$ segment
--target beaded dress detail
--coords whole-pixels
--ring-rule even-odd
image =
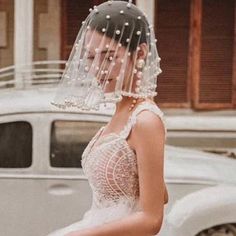
[[[90,209],[83,216],[82,220],[54,232],[47,236],[62,236],[69,232],[87,228],[106,223],[113,220],[120,219],[133,213],[140,210],[138,202],[139,196],[139,186],[136,155],[134,150],[128,144],[127,139],[133,126],[135,125],[138,113],[144,110],[148,110],[153,112],[160,117],[164,125],[165,133],[167,132],[166,127],[164,114],[155,104],[145,101],[137,105],[137,106],[130,116],[122,131],[118,133],[113,132],[108,134],[102,135],[105,126],[101,127],[88,144],[83,153],[81,162],[83,170],[87,178],[92,191],[92,204]]]

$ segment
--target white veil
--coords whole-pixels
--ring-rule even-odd
[[[115,103],[121,100],[123,96],[127,96],[137,98],[153,97],[157,95],[157,76],[162,72],[160,68],[160,58],[157,51],[155,35],[153,28],[149,23],[142,11],[130,2],[118,1],[108,1],[98,6],[94,6],[80,28],[65,69],[57,89],[55,98],[51,103],[61,108],[73,106],[81,110],[98,110],[101,103],[111,102]]]

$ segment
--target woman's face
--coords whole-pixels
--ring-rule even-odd
[[[125,71],[124,78],[126,84],[129,78],[131,73],[130,73],[133,68],[133,63],[132,56],[127,57],[127,61],[125,61],[126,48],[122,46],[119,47],[118,43],[110,38],[94,30],[88,30],[85,37],[85,42],[86,50],[87,54],[85,58],[87,58],[87,64],[90,72],[96,76],[97,81],[102,87],[104,92],[107,93],[114,92],[117,80],[122,79],[122,76],[120,76],[123,70]]]

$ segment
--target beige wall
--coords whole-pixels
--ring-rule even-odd
[[[34,57],[33,55],[34,60],[60,60],[60,37],[61,39],[60,30],[60,0],[38,0],[34,2]]]

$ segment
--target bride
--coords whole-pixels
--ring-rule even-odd
[[[98,110],[100,104],[110,102],[116,104],[116,111],[107,125],[100,128],[84,150],[81,163],[84,172],[88,179],[93,195],[91,208],[85,213],[82,219],[68,226],[52,232],[49,236],[102,236],[106,235],[113,236],[138,236],[159,235],[164,217],[164,206],[168,201],[168,194],[164,178],[164,150],[167,132],[163,113],[153,100],[156,95],[157,75],[161,73],[160,62],[156,46],[155,34],[145,15],[130,1],[109,1],[90,9],[89,15],[83,23],[76,40],[57,91],[53,104],[62,108],[72,106],[82,110]]]

